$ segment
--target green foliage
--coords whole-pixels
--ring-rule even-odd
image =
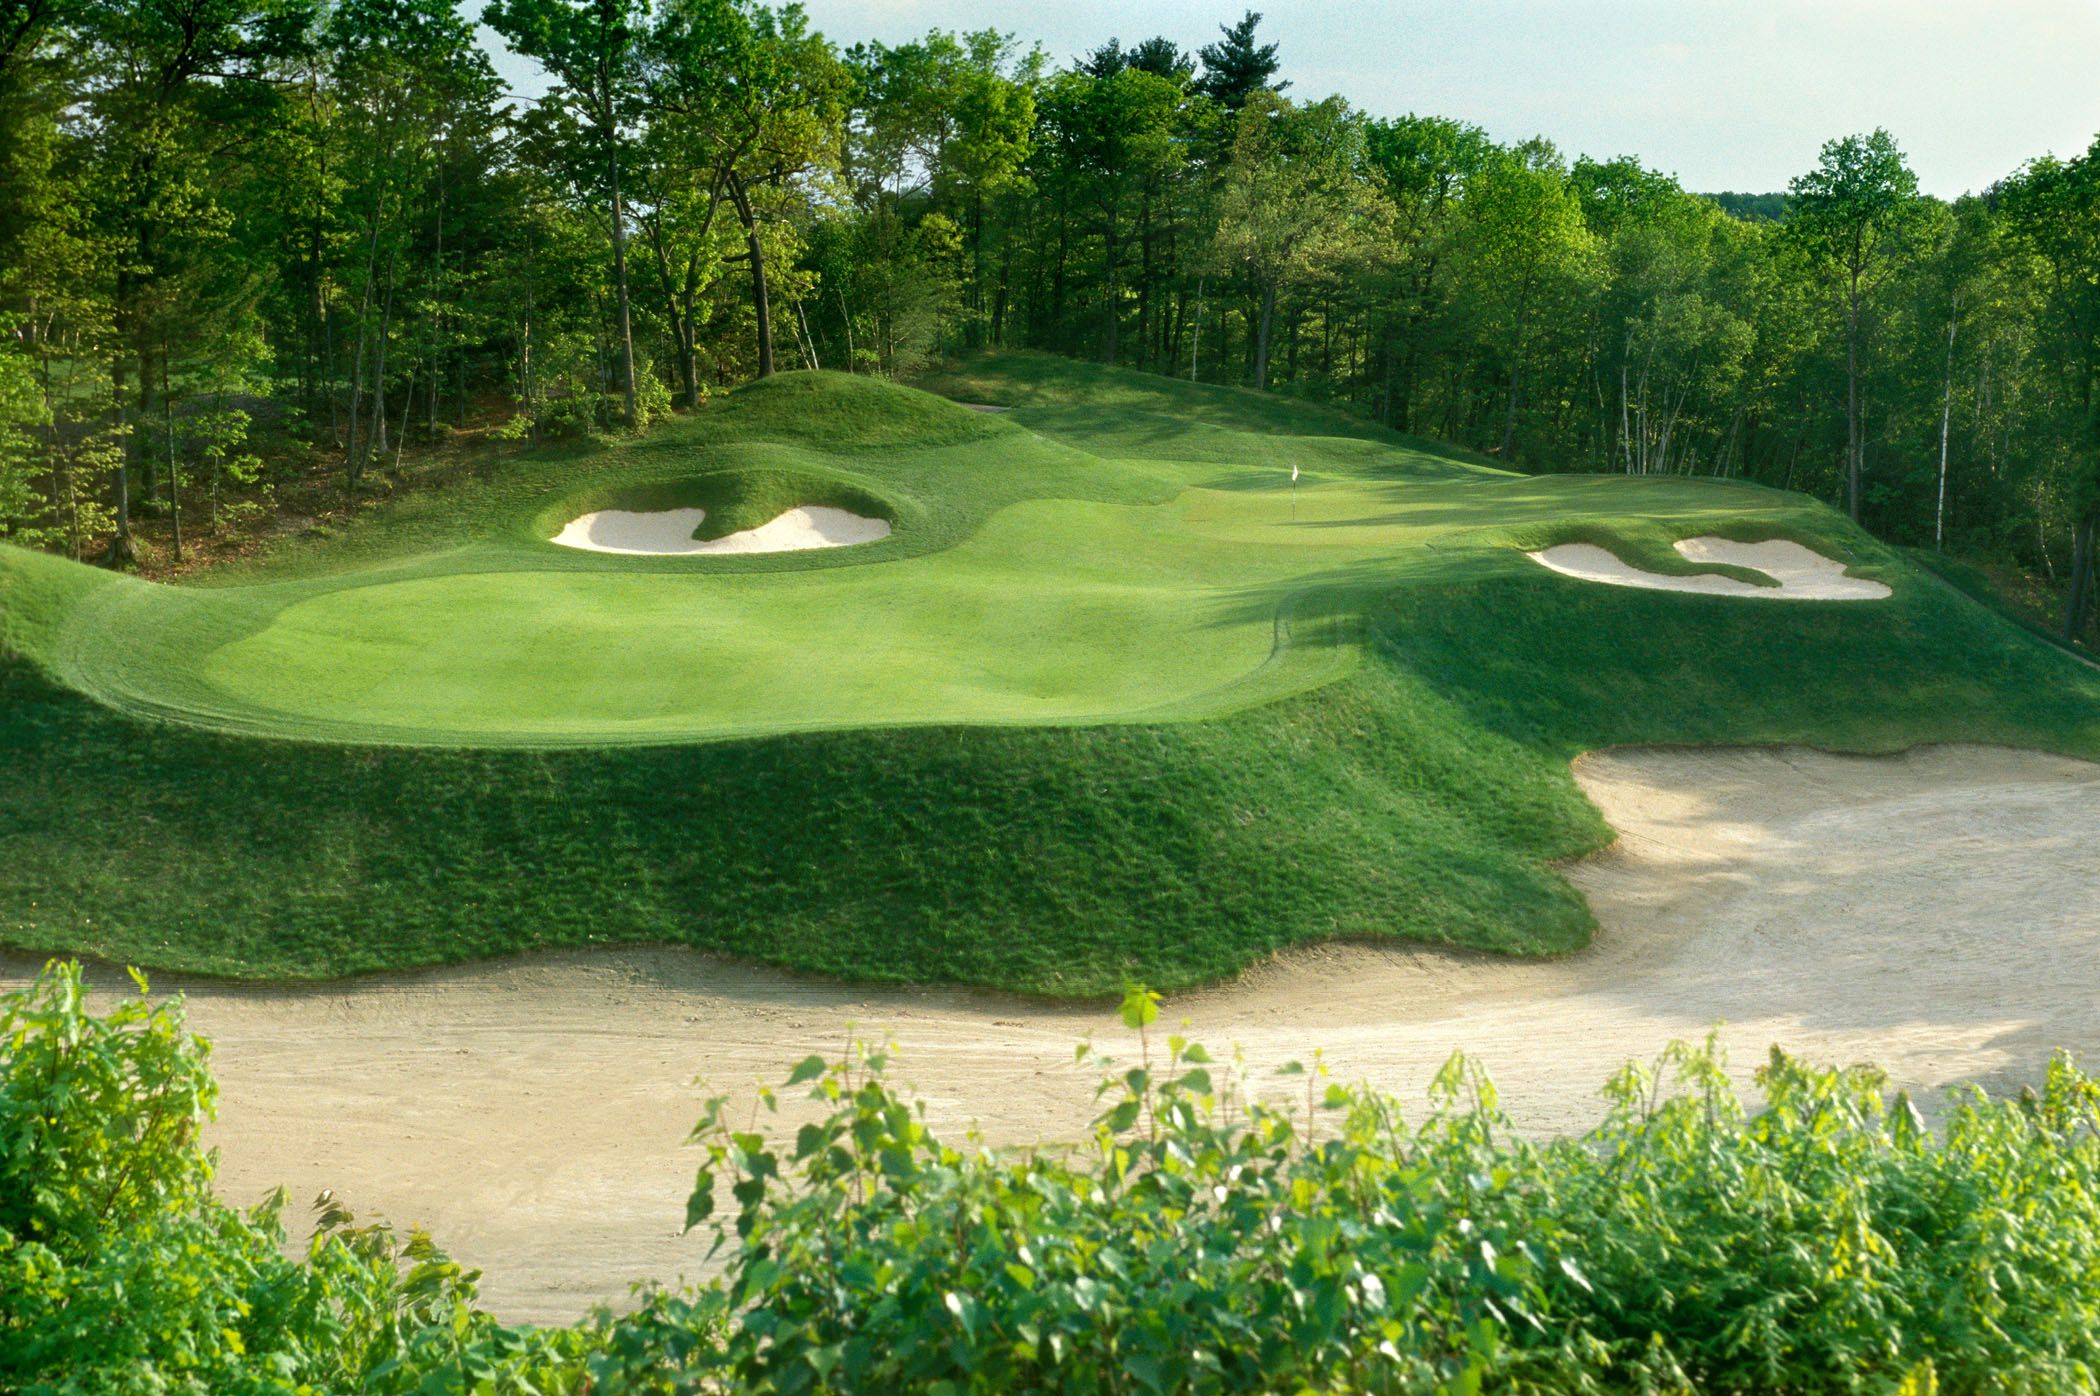
[[[363,1225],[324,1194],[303,1259],[286,1257],[282,1192],[243,1212],[219,1202],[212,1190],[213,1159],[198,1139],[217,1102],[206,1043],[186,1032],[180,999],[150,1001],[144,978],[104,1014],[91,1011],[80,965],[54,962],[30,986],[0,997],[0,1390],[43,1396],[258,1393],[563,1392],[583,1390],[580,1335],[508,1329],[474,1307],[474,1279],[418,1232],[402,1243],[384,1226]]]
[[[29,356],[16,351],[13,324],[0,318],[0,538],[26,547],[56,542],[62,535],[51,515],[48,501],[36,487],[44,469],[35,433],[49,425],[49,414],[36,387]]]
[[[79,966],[55,964],[0,1009],[0,1389],[29,1393],[562,1393],[651,1396],[717,1391],[1899,1392],[2088,1390],[2100,1363],[2100,1084],[2059,1057],[2038,1089],[1997,1100],[1974,1088],[1950,1096],[1934,1128],[1871,1067],[1819,1068],[1774,1049],[1744,1102],[1715,1044],[1677,1044],[1606,1083],[1604,1121],[1583,1135],[1536,1143],[1513,1134],[1486,1074],[1454,1055],[1413,1123],[1397,1099],[1331,1080],[1319,1059],[1258,1079],[1175,1032],[1157,1041],[1158,996],[1133,984],[1123,1004],[1138,1059],[1119,1064],[1081,1044],[1077,1059],[1099,1071],[1100,1114],[1079,1148],[1002,1152],[933,1135],[919,1105],[886,1083],[893,1047],[803,1060],[759,1104],[807,1095],[806,1120],[789,1140],[731,1123],[724,1096],[709,1101],[691,1136],[701,1155],[686,1224],[714,1228],[727,1269],[701,1290],[637,1289],[633,1311],[561,1329],[508,1328],[475,1307],[474,1279],[419,1234],[402,1243],[323,1197],[304,1258],[285,1257],[276,1199],[246,1214],[217,1203],[196,1133],[215,1097],[203,1046],[183,1030],[179,1003],[125,997],[102,1016],[88,1011]]]
[[[1220,26],[1220,40],[1199,50],[1204,71],[1198,89],[1228,110],[1238,111],[1260,92],[1279,93],[1288,83],[1271,83],[1279,65],[1277,45],[1256,43],[1256,33],[1262,15],[1249,10],[1236,25]]]
[[[144,978],[137,980],[140,997],[122,1002],[105,1019],[87,1013],[78,965],[53,967],[28,994],[8,997],[0,1025],[8,1056],[0,1097],[0,1227],[19,1244],[38,1244],[62,1251],[91,1251],[103,1230],[125,1230],[160,1212],[193,1210],[209,1196],[209,1161],[191,1144],[212,1112],[217,1091],[207,1072],[205,1048],[186,1037],[178,1011],[146,1001]]]
[[[1212,244],[1221,269],[1242,268],[1260,296],[1254,379],[1256,388],[1266,388],[1276,303],[1281,294],[1347,261],[1363,242],[1380,236],[1380,207],[1362,184],[1364,123],[1339,99],[1296,107],[1259,88],[1247,99],[1233,125],[1232,161],[1220,199],[1220,220]]]
[[[2058,580],[2063,635],[2082,635],[2100,589],[2100,453],[2094,438],[2089,160],[2040,158],[1955,208],[1925,197],[1884,131],[1832,140],[1786,194],[1697,196],[1635,158],[1564,160],[1546,138],[1506,145],[1446,117],[1368,115],[1339,95],[1291,92],[1252,12],[1190,57],[1169,39],[1108,38],[1061,68],[1024,38],[987,28],[838,50],[797,5],[748,0],[499,0],[486,20],[547,77],[544,101],[510,101],[458,0],[256,0],[182,12],[90,0],[31,6],[9,38],[0,79],[0,306],[41,401],[1,406],[0,526],[18,542],[126,562],[131,533],[224,532],[301,493],[283,487],[328,459],[350,495],[392,490],[408,447],[455,446],[472,425],[518,420],[534,442],[629,434],[734,384],[797,365],[905,378],[991,348],[1034,348],[1290,396],[1541,470],[1744,478],[1840,500],[1879,537],[1962,552]],[[181,435],[189,414],[252,413],[252,444],[209,459]],[[179,518],[200,484],[212,508]]]
[[[735,1318],[720,1348],[695,1347],[691,1368],[748,1391],[913,1390],[1785,1391],[2086,1389],[2100,1360],[2092,1324],[2100,1297],[2100,1086],[2059,1058],[2041,1091],[2012,1101],[1958,1094],[1937,1135],[1868,1068],[1817,1069],[1776,1050],[1757,1076],[1761,1109],[1738,1098],[1716,1047],[1672,1046],[1650,1069],[1630,1065],[1607,1086],[1608,1116],[1589,1134],[1538,1145],[1512,1136],[1485,1075],[1455,1056],[1434,1083],[1428,1115],[1410,1125],[1398,1101],[1291,1066],[1305,1087],[1280,1096],[1176,1034],[1159,1056],[1139,1011],[1141,1062],[1103,1077],[1095,1133],[1081,1151],[1005,1154],[933,1137],[913,1104],[883,1083],[889,1050],[800,1065],[782,1089],[808,1084],[818,1115],[787,1143],[729,1125],[717,1099],[694,1134],[706,1151],[688,1220],[708,1219],[724,1182],[735,1202],[726,1296]]]
[[[2066,389],[2057,428],[2068,448],[2069,468],[2061,492],[2073,521],[2073,550],[2062,634],[2067,642],[2083,635],[2086,616],[2100,610],[2100,401],[2094,394],[2100,383],[2100,140],[2083,155],[2065,162],[2049,156],[2033,162],[2004,186],[2004,206],[2017,240],[2035,252],[2051,271],[2041,324],[2051,340],[2053,367]]]

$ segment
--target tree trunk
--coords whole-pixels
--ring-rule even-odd
[[[800,331],[802,351],[807,367],[813,371],[821,368],[813,336],[810,329],[803,301],[798,299],[794,302],[797,324]]]
[[[997,347],[1004,347],[1014,256],[1015,238],[1008,236],[1001,241],[998,279],[994,291],[991,318],[991,344]]]
[[[1138,294],[1139,367],[1151,369],[1157,361],[1154,356],[1154,311],[1153,288],[1154,235],[1151,194],[1148,188],[1142,207],[1140,231],[1140,276]]]
[[[443,292],[444,288],[444,246],[443,223],[446,199],[441,156],[438,165],[439,177],[435,215],[435,245],[433,275],[432,308],[427,342],[430,346],[427,394],[427,440],[435,440],[438,421],[444,358]],[[407,410],[404,406],[402,438],[405,444]]]
[[[626,252],[626,234],[621,190],[617,132],[609,127],[604,132],[607,148],[610,191],[611,236],[613,251],[623,373],[624,424],[630,431],[638,427],[639,417]]]
[[[688,410],[697,410],[700,406],[695,319],[696,315],[695,294],[689,284],[683,296],[683,313],[678,319],[681,382]]]
[[[1057,347],[1064,347],[1067,341],[1065,316],[1066,312],[1069,250],[1069,231],[1066,218],[1060,209],[1057,245],[1050,306],[1051,318],[1050,331]]]
[[[361,294],[356,345],[353,356],[352,389],[347,419],[348,437],[344,444],[345,454],[346,488],[353,490],[357,487],[362,467],[359,439],[359,426],[362,415],[365,363],[369,316],[376,275],[376,244],[382,217],[382,204],[375,204],[368,242],[367,269]]]
[[[1202,315],[1207,277],[1199,275],[1199,279],[1194,307],[1193,327],[1191,337],[1190,381],[1198,381],[1198,363],[1202,332]]]
[[[1848,514],[1856,524],[1861,513],[1861,483],[1862,471],[1858,390],[1859,304],[1859,272],[1853,272],[1847,311],[1847,456],[1846,477]]]
[[[411,364],[407,381],[405,385],[399,425],[394,447],[394,458],[389,471],[396,480],[400,478],[413,397],[413,390],[416,377],[416,366]],[[432,375],[434,381],[435,373],[434,368]]]
[[[135,371],[140,384],[132,435],[140,499],[150,512],[159,490],[158,462],[152,444],[155,425],[152,418],[160,414],[154,355],[149,345],[141,342],[136,349]]]
[[[1112,213],[1104,226],[1103,311],[1100,355],[1102,363],[1114,365],[1119,359],[1120,263],[1121,248],[1119,228]]]
[[[129,452],[118,455],[112,474],[113,533],[103,558],[104,565],[114,568],[132,565],[137,559],[130,527]],[[116,423],[121,423],[124,417],[125,366],[122,357],[111,361],[112,407]]]
[[[696,259],[688,257],[682,282],[674,282],[660,216],[644,219],[663,290],[667,316],[672,326],[679,359],[680,386],[687,408],[696,410],[699,406],[696,334],[694,324],[697,274]]]
[[[1512,356],[1510,369],[1505,417],[1499,452],[1500,459],[1505,465],[1513,458],[1514,440],[1521,383],[1522,346]]]
[[[129,566],[136,562],[136,551],[130,528],[129,493],[129,470],[127,464],[121,462],[114,468],[112,485],[114,520],[114,532],[104,559],[105,564],[111,567]]]
[[[322,328],[325,356],[324,394],[329,408],[330,433],[329,440],[332,445],[339,446],[343,444],[340,417],[341,406],[337,389],[333,307],[322,308]]]
[[[2086,513],[2076,529],[2062,635],[2065,643],[2075,643],[2083,632],[2087,615],[2093,608],[2096,588],[2095,569],[2095,549],[2100,540],[2100,506]]]
[[[1619,394],[1621,413],[1620,425],[1621,447],[1625,465],[1625,473],[1630,476],[1636,473],[1631,422],[1629,384],[1629,363],[1622,357],[1620,376]]]
[[[775,372],[774,342],[770,316],[769,292],[762,244],[748,192],[740,178],[731,175],[728,185],[734,207],[745,230],[747,242],[747,258],[751,267],[753,300],[757,327],[758,366],[757,377],[766,378]]]
[[[366,435],[364,449],[359,453],[358,468],[361,473],[368,455],[374,452],[383,455],[388,448],[387,427],[384,397],[387,353],[391,324],[391,312],[394,300],[398,251],[398,247],[390,251],[385,294],[374,354],[375,364],[373,375],[373,406],[371,426]]]
[[[183,559],[183,541],[179,476],[172,419],[172,404],[167,382],[167,356],[163,346],[161,361],[162,386],[161,399],[168,477],[168,489],[172,535],[172,553],[174,562],[180,564]]]
[[[842,289],[835,289],[841,308],[842,325],[846,346],[846,371],[850,373],[857,372],[857,360],[854,346],[851,314]]]
[[[1959,295],[1952,300],[1943,381],[1943,404],[1940,431],[1938,484],[1935,520],[1935,548],[1944,550],[1944,521],[1947,491],[1953,362],[1959,311]]]
[[[1254,385],[1257,391],[1266,391],[1268,386],[1268,369],[1277,295],[1276,286],[1267,283],[1262,289],[1256,337],[1254,372]]]
[[[320,216],[317,211],[309,230],[308,253],[310,280],[308,310],[310,318],[309,346],[313,383],[305,398],[310,430],[318,426],[320,399],[324,394],[329,398],[331,442],[336,431],[332,354],[332,345],[328,333],[328,310],[324,291],[323,236]]]

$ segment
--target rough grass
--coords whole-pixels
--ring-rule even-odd
[[[2100,677],[1950,590],[1808,500],[1726,483],[1505,475],[1300,405],[1033,358],[975,368],[964,395],[1091,409],[1070,437],[865,380],[793,374],[624,448],[548,451],[495,478],[405,502],[335,540],[299,543],[210,587],[159,588],[0,548],[0,814],[0,942],[236,976],[319,977],[596,940],[662,939],[859,979],[969,982],[1055,995],[1100,995],[1131,975],[1167,989],[1215,978],[1309,939],[1390,936],[1529,954],[1579,947],[1592,927],[1585,905],[1550,866],[1611,837],[1566,772],[1577,751],[1610,743],[1791,741],[1858,750],[1987,739],[2100,757]],[[547,546],[548,519],[581,500],[727,468],[839,482],[889,504],[901,526],[892,541],[798,559],[608,559]],[[1667,543],[1697,533],[1800,538],[1896,589],[1889,602],[1785,605],[1597,586],[1545,573],[1517,550],[1572,530],[1644,565],[1683,564]],[[616,649],[595,673],[557,640],[587,631]],[[332,733],[354,741],[262,740],[248,733]],[[1149,458],[1100,452],[1146,439]]]

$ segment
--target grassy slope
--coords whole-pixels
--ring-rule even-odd
[[[23,658],[0,659],[0,941],[213,972],[312,977],[598,939],[663,938],[859,978],[968,981],[1059,994],[1104,992],[1129,973],[1169,988],[1221,975],[1286,944],[1333,935],[1394,935],[1515,951],[1564,950],[1587,937],[1588,911],[1547,865],[1610,837],[1565,772],[1572,752],[1610,742],[1795,740],[1872,750],[1936,740],[2001,740],[2100,757],[2100,678],[1934,583],[1820,508],[1772,492],[1605,480],[1497,480],[1284,403],[1263,433],[1265,401],[1027,358],[982,368],[968,395],[1041,399],[1013,416],[1061,411],[1054,392],[1107,405],[1063,440],[1102,455],[1136,432],[1151,452],[1121,478],[1167,482],[1234,432],[1249,454],[1291,450],[1285,427],[1320,430],[1299,456],[1309,473],[1339,474],[1343,452],[1383,451],[1387,472],[1348,489],[1305,488],[1296,531],[1420,541],[1368,555],[1337,545],[1324,565],[1225,591],[1252,618],[1292,602],[1309,650],[1366,633],[1319,626],[1367,616],[1366,661],[1308,693],[1209,720],[1079,726],[865,728],[652,748],[474,751],[265,742],[122,717],[52,682]],[[1852,607],[1752,602],[1596,587],[1543,574],[1508,546],[1599,529],[1651,566],[1673,536],[1716,529],[1801,536],[1897,586],[1893,601]],[[459,545],[459,523],[529,519],[551,486],[626,466],[573,453],[265,564],[255,577],[327,580]],[[13,554],[0,559],[0,648],[47,651],[70,610],[139,585]],[[1285,524],[1256,517],[1273,487],[1204,471],[1182,494],[1154,486],[1185,530],[1238,548]],[[1086,471],[1085,457],[1044,444],[1040,469]],[[870,437],[900,430],[873,401],[856,405]],[[738,400],[685,430],[731,431]],[[1158,423],[1179,414],[1209,419],[1181,441]]]
[[[1920,568],[2002,616],[2090,664],[2100,663],[2100,656],[2087,642],[2066,645],[2061,638],[2062,598],[2041,578],[2006,567],[1981,565],[1926,548],[1907,548],[1904,553]],[[2089,637],[2097,632],[2089,627]]]
[[[1224,602],[1233,584],[1287,587],[1308,565],[1307,551],[1279,533],[1252,547],[1179,526],[1172,501],[1193,478],[1247,484],[1253,468],[1104,460],[930,396],[836,375],[794,375],[734,396],[725,406],[621,449],[553,454],[502,479],[392,511],[338,543],[274,560],[234,588],[118,588],[81,607],[41,656],[66,682],[122,708],[246,731],[364,742],[547,744],[680,740],[879,723],[1097,721],[1149,713],[1225,712],[1328,676],[1332,665],[1273,665],[1277,615]],[[874,507],[897,523],[890,541],[831,553],[712,559],[607,558],[550,547],[544,540],[574,514],[601,507],[718,506],[708,529],[745,526],[800,500]],[[1371,466],[1407,459],[1387,444]],[[1384,545],[1359,538],[1356,559]]]

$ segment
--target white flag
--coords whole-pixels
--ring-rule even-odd
[[[1299,468],[1294,462],[1291,473],[1291,481],[1294,485],[1299,477]]]

